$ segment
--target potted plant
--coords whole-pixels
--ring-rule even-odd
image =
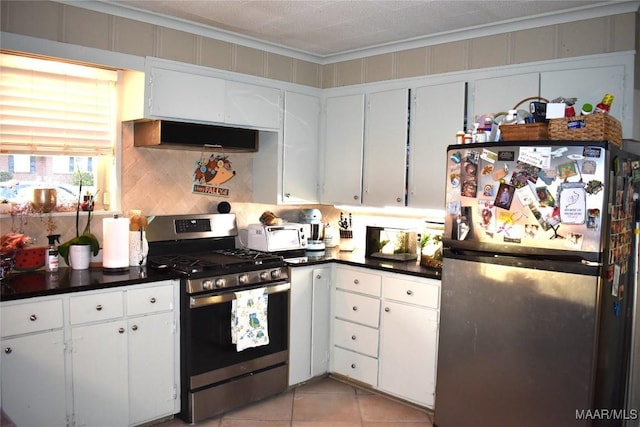
[[[91,253],[95,256],[99,253],[99,242],[96,236],[92,233],[90,227],[92,218],[93,206],[93,200],[83,201],[82,188],[82,180],[79,185],[78,202],[76,208],[76,219],[75,223],[76,227],[76,236],[58,246],[59,255],[65,260],[66,264],[72,266],[69,261],[71,246],[78,245],[84,245],[89,247]],[[81,209],[88,212],[86,227],[80,235],[79,229],[80,213]]]

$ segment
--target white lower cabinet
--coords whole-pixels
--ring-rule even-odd
[[[290,333],[289,346],[289,385],[299,384],[312,378],[326,373],[329,369],[329,343],[331,266],[318,268],[312,267],[295,267],[291,269]]]
[[[415,278],[409,280],[395,276],[383,277],[383,295],[381,315],[379,369],[379,389],[423,406],[432,408],[434,404],[439,309],[439,280]]]
[[[62,330],[57,330],[13,338],[2,339],[2,345],[0,380],[2,385],[1,396],[1,403],[2,409],[12,420],[18,426],[44,427],[53,426],[67,426],[64,343]]]
[[[97,324],[72,328],[73,349],[72,353],[73,393],[73,401],[75,424],[79,426],[118,425],[122,426],[129,425],[128,418],[128,399],[127,382],[128,378],[127,363],[127,332],[125,319]]]
[[[422,406],[433,408],[434,402],[440,291],[440,282],[437,280],[354,267],[336,266],[333,282],[332,354],[331,371],[368,385],[389,394]]]
[[[333,282],[332,358],[331,365],[334,372],[365,384],[376,387],[378,374],[378,347],[376,338],[378,334],[381,281],[380,275],[371,273],[367,270],[358,268],[336,267]]]
[[[30,426],[34,427],[67,426],[67,405],[65,375],[65,349],[63,323],[63,300],[59,297],[53,298],[35,298],[30,304],[19,301],[2,303],[0,311],[1,319],[0,323],[2,352],[0,354],[0,406],[17,426]]]
[[[178,281],[168,281],[68,294],[51,299],[44,298],[2,303],[2,342],[1,401],[3,410],[19,426],[42,427],[73,426],[125,426],[142,424],[179,412],[180,406],[178,388],[179,381],[178,296]]]

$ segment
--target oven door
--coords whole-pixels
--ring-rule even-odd
[[[208,386],[272,367],[288,364],[288,343],[290,282],[278,282],[266,286],[268,293],[268,309],[267,324],[269,339],[269,344],[238,351],[232,342],[231,331],[231,322],[232,302],[235,298],[235,292],[212,293],[188,297],[189,305],[183,338],[186,349],[186,368],[190,390]]]

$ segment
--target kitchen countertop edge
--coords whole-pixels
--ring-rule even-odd
[[[143,267],[130,267],[127,271],[117,274],[107,273],[101,268],[94,268],[87,270],[73,270],[69,268],[62,268],[57,272],[52,273],[44,271],[23,272],[14,274],[2,283],[2,292],[0,296],[1,302],[78,292],[88,291],[155,282],[181,278],[180,274],[172,272],[161,272]],[[325,264],[335,262],[341,264],[425,278],[441,280],[441,269],[429,268],[421,265],[414,261],[401,262],[370,258],[366,258],[363,251],[343,252],[336,249],[328,249],[320,253],[310,253],[306,260],[286,263],[292,268]]]

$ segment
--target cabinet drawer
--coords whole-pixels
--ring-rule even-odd
[[[338,319],[334,319],[334,344],[338,346],[377,358],[378,354],[378,330]]]
[[[337,347],[333,347],[333,357],[334,355],[333,366],[335,372],[373,386],[377,386],[378,360],[374,358],[346,350]]]
[[[336,271],[335,284],[336,288],[343,289],[355,292],[363,293],[378,297],[381,295],[381,276],[356,270],[338,268]]]
[[[80,296],[70,298],[70,320],[71,324],[77,324],[118,318],[123,316],[124,312],[123,295],[122,291],[111,292]]]
[[[338,290],[335,292],[334,311],[335,316],[346,320],[359,323],[377,328],[379,324],[379,312],[380,302],[378,299],[362,295],[355,294],[348,292]]]
[[[435,283],[421,282],[392,277],[385,277],[383,281],[383,298],[419,305],[436,309],[439,309],[439,294],[440,290],[439,283]]]
[[[128,291],[126,296],[127,304],[127,315],[137,315],[172,310],[174,306],[173,301],[173,285],[165,285],[139,289]]]
[[[7,306],[3,305],[0,310],[1,330],[2,337],[13,335],[53,329],[60,328],[63,326],[63,311],[62,300],[56,300],[33,302]]]

